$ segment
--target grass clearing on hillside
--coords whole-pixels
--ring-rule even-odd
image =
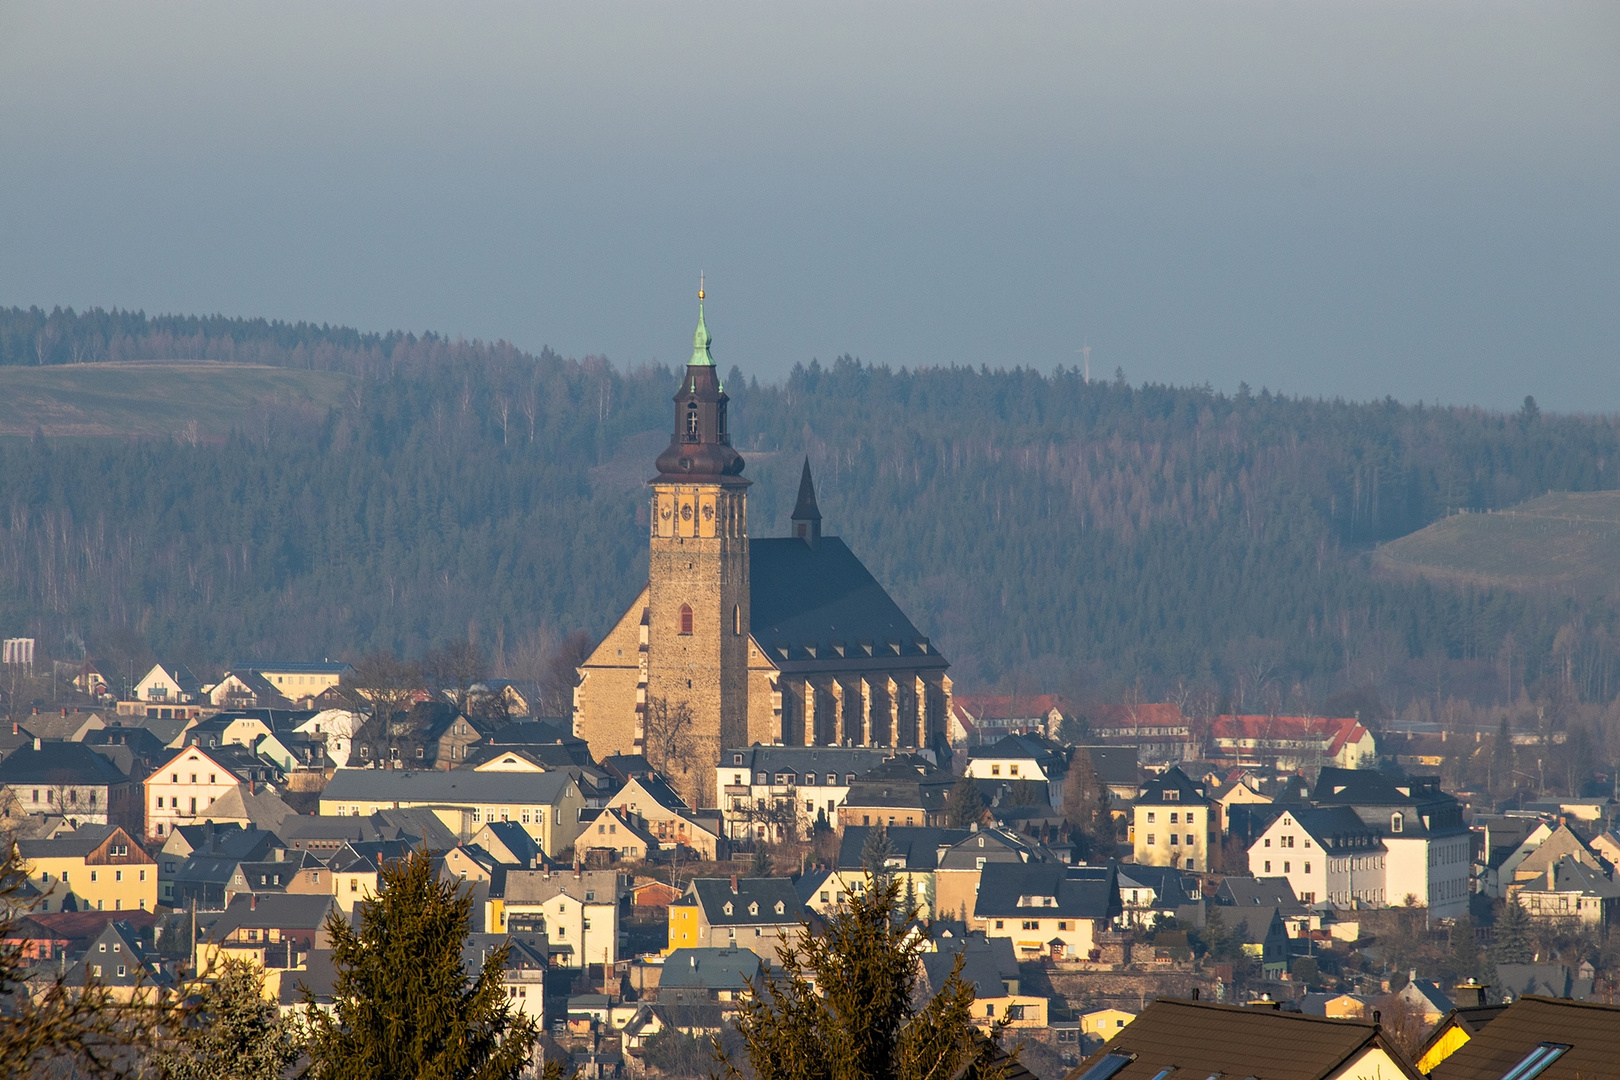
[[[1456,514],[1379,548],[1373,561],[1381,570],[1401,575],[1414,575],[1451,584],[1620,596],[1620,491],[1551,493],[1504,511]]]
[[[218,362],[177,361],[102,363],[38,367],[0,366],[0,435],[32,435],[37,429],[50,436],[144,436],[216,439],[276,412],[311,410],[323,413],[341,400],[353,377],[340,373]]]

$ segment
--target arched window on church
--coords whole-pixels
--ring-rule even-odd
[[[699,421],[697,408],[694,402],[689,408],[687,415],[686,425],[686,433],[689,439],[695,440],[699,433]]]
[[[733,631],[735,636],[740,636],[742,632],[742,628],[740,614],[740,605],[734,605],[733,614]]]
[[[691,635],[693,632],[693,612],[690,606],[683,604],[680,609],[680,634],[685,635]]]

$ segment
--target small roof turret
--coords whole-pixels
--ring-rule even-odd
[[[818,508],[808,459],[806,455],[803,466],[796,505],[791,518],[793,529],[792,535],[803,540],[813,548],[818,546],[821,536],[821,515]]]

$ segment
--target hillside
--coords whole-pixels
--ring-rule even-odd
[[[812,461],[828,533],[843,537],[950,660],[958,687],[1178,696],[1192,707],[1371,708],[1437,692],[1489,701],[1504,685],[1492,666],[1510,636],[1514,687],[1555,679],[1588,697],[1620,683],[1620,618],[1593,590],[1549,594],[1497,587],[1500,565],[1469,588],[1375,571],[1373,550],[1433,525],[1470,529],[1548,490],[1598,492],[1620,487],[1620,420],[1292,398],[1107,381],[1015,367],[890,369],[847,358],[801,366],[775,386],[754,381],[723,352],[733,437],[748,462],[750,533],[783,532],[804,455]],[[256,320],[0,309],[0,382],[11,431],[137,431],[153,438],[0,438],[0,632],[35,636],[53,656],[92,655],[123,672],[160,653],[205,669],[253,658],[423,651],[468,634],[512,671],[534,643],[578,628],[600,634],[632,597],[646,569],[646,477],[670,424],[675,372],[523,352],[509,345]],[[174,438],[196,419],[201,436]]]
[[[1414,533],[1381,546],[1373,559],[1376,566],[1393,574],[1414,576],[1450,585],[1556,592],[1566,595],[1620,597],[1620,491],[1550,493],[1506,510],[1451,515]]]
[[[318,419],[340,402],[352,377],[343,373],[213,361],[86,363],[51,366],[0,366],[0,435],[93,436],[124,435],[217,439],[263,418],[267,413],[304,412]]]

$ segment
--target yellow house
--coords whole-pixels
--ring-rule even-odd
[[[158,893],[157,864],[120,826],[86,825],[51,839],[22,840],[17,844],[31,882],[45,895],[39,909],[44,912],[68,910],[151,911],[156,907]]]
[[[695,896],[689,895],[669,904],[667,908],[668,925],[666,955],[679,948],[692,948],[699,947],[700,939],[700,906]]]
[[[1111,1008],[1104,1008],[1085,1013],[1081,1017],[1082,1029],[1085,1034],[1106,1041],[1110,1039],[1136,1018],[1136,1014],[1123,1010]]]
[[[578,813],[586,805],[578,784],[569,771],[532,772],[480,772],[469,770],[338,769],[320,797],[319,813],[328,817],[367,817],[381,810],[420,808],[430,810],[464,841],[490,822],[519,823],[552,859],[570,850],[581,830]]]

